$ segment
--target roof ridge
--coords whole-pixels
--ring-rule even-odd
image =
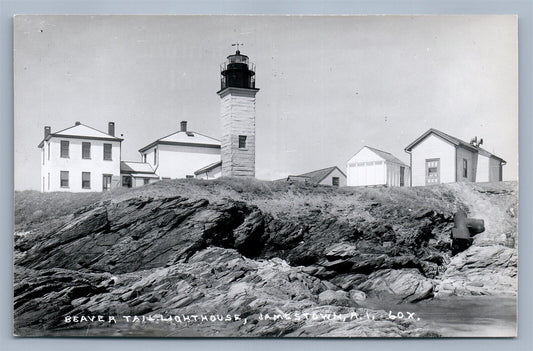
[[[55,135],[61,133],[65,131],[76,127],[81,125],[88,128],[98,132],[106,135],[110,137],[119,139],[119,138],[108,133],[106,133],[100,130],[85,124],[80,122],[79,124],[76,124],[70,127],[68,127],[56,132],[50,133],[51,135]]]
[[[336,167],[338,166],[330,166],[332,167],[328,167],[322,168],[317,170],[304,173],[299,176],[306,174],[313,173],[326,170],[329,169],[331,169]]]
[[[365,146],[365,147],[378,151],[394,156],[392,153],[379,149],[377,149],[377,148],[366,145]]]

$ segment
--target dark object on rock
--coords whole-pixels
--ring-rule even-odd
[[[481,233],[485,230],[484,225],[484,219],[467,218],[466,212],[459,210],[454,216],[454,226],[452,229],[452,256],[457,254],[465,250],[470,247],[473,241],[472,237],[477,234]]]
[[[466,250],[467,249],[471,246],[473,239],[454,238],[452,242],[452,256],[454,256],[459,253]]]

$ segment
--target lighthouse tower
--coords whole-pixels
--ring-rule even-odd
[[[255,177],[255,96],[259,89],[255,88],[255,68],[253,63],[249,62],[248,56],[244,55],[237,49],[236,53],[227,57],[226,61],[221,64],[221,89],[217,93],[221,99],[221,127],[222,132],[221,147],[222,177]]]

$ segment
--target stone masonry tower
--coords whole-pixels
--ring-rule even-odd
[[[228,56],[226,61],[221,64],[221,90],[217,92],[221,99],[221,124],[222,136],[221,145],[222,177],[255,177],[255,96],[259,89],[255,88],[255,71],[254,64],[250,62],[248,56],[242,55],[238,49],[235,54]]]

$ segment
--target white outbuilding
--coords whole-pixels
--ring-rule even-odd
[[[398,186],[409,186],[410,169],[407,165],[393,155],[387,152],[367,146],[363,146],[347,163],[347,186],[366,186],[375,185]]]
[[[306,173],[298,175],[289,175],[286,180],[292,182],[301,182],[309,184],[326,185],[331,186],[342,187],[346,186],[346,176],[337,166],[333,166],[327,168],[321,169]]]
[[[120,167],[121,169],[121,183],[122,187],[130,188],[137,187],[149,184],[158,181],[159,177],[155,173],[152,167],[147,163],[141,162],[125,161],[121,161]]]

